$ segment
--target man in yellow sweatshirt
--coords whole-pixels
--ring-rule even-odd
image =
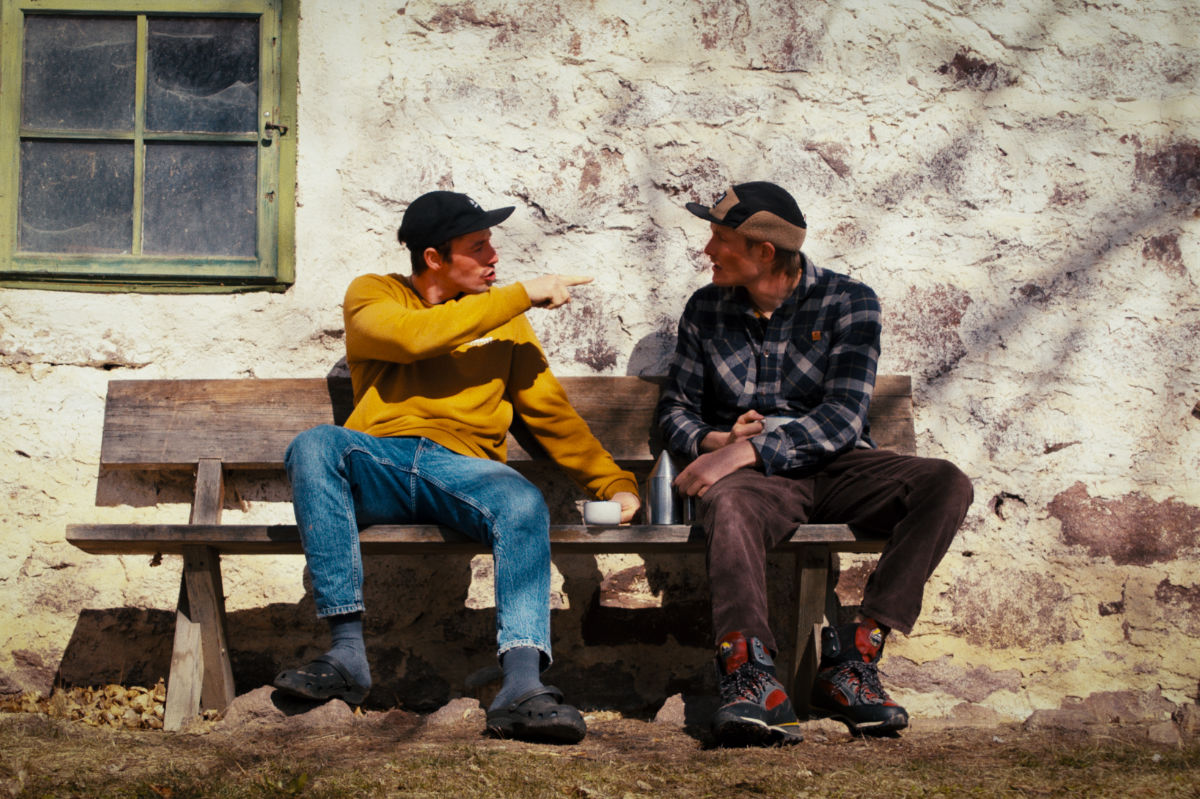
[[[343,427],[325,425],[298,435],[287,450],[286,463],[319,619],[328,619],[334,644],[328,652],[301,668],[280,672],[274,684],[283,691],[318,701],[335,697],[361,704],[372,684],[362,634],[363,592],[358,529],[371,524],[434,523],[449,526],[491,546],[494,561],[499,657],[505,680],[486,716],[491,734],[530,740],[576,742],[587,733],[582,715],[539,677],[551,660],[549,625],[549,514],[540,490],[506,464],[506,435],[516,413],[558,465],[594,496],[620,502],[623,522],[631,519],[640,505],[635,477],[619,468],[568,402],[524,313],[531,307],[556,309],[571,301],[570,289],[593,278],[552,274],[499,287],[490,229],[511,215],[513,207],[486,211],[464,194],[434,190],[414,200],[405,213],[397,237],[411,252],[412,275],[362,275],[350,283],[344,302],[347,356],[356,406]]]

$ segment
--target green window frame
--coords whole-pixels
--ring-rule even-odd
[[[0,174],[0,287],[162,293],[285,290],[294,280],[297,48],[298,0],[0,0],[0,160],[7,166]],[[168,59],[190,59],[181,49],[204,37],[190,34],[206,25],[237,37],[238,68],[253,78],[253,36],[257,33],[257,83],[248,91],[246,79],[236,84],[237,120],[226,122],[219,102],[203,112],[217,122],[197,121],[192,106],[210,102],[156,83]],[[81,29],[117,53],[110,64],[80,66],[54,48]],[[215,75],[224,65],[208,60],[179,66],[195,75]],[[85,225],[57,219],[72,213],[97,215]],[[73,90],[87,101],[78,105],[68,99]],[[247,117],[256,104],[256,122]]]

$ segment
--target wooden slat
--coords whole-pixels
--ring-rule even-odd
[[[281,469],[286,447],[298,433],[321,424],[343,424],[354,404],[348,378],[327,379],[167,380],[115,380],[109,384],[100,462],[110,468],[192,468],[200,458],[216,458],[232,469]],[[580,377],[560,379],[572,403],[617,461],[651,460],[654,431],[653,413],[659,388],[653,380],[637,377]],[[510,461],[544,457],[529,435],[518,429],[509,437]]]
[[[886,375],[877,375],[874,393],[875,397],[884,396],[902,396],[911,397],[912,391],[911,375]]]
[[[303,379],[246,380],[117,380],[109,383],[100,463],[108,467],[191,468],[202,458],[217,458],[228,468],[281,468],[285,449],[295,435],[316,425],[344,420],[352,401],[347,380]]]
[[[302,552],[298,531],[294,525],[258,525],[246,524],[198,525],[145,524],[139,525],[68,525],[67,541],[91,554],[180,554],[189,543],[199,540],[223,554],[298,554]],[[550,539],[556,553],[648,552],[703,552],[703,539],[698,529],[683,525],[628,525],[615,528],[579,525],[553,525]],[[483,553],[488,548],[449,528],[427,525],[378,525],[359,532],[363,552],[378,554],[420,554],[446,552]],[[805,525],[779,549],[789,551],[813,543],[827,544],[834,552],[881,552],[882,540],[857,535],[845,525]]]
[[[906,375],[879,375],[876,380],[876,384],[869,411],[870,436],[880,447],[911,455],[916,455],[916,444],[913,415],[911,376]]]
[[[586,376],[559,378],[572,405],[615,460],[624,462],[653,461],[661,448],[655,413],[662,379],[636,376]],[[517,422],[508,437],[509,461],[517,461],[545,458],[544,452],[528,432]]]
[[[197,380],[116,380],[109,383],[100,462],[109,468],[193,468],[201,458],[220,459],[227,469],[280,469],[287,446],[297,433],[320,424],[345,422],[354,404],[348,378],[305,378],[295,379]],[[629,376],[561,377],[569,399],[618,462],[652,461],[660,448],[654,417],[661,379]],[[872,438],[881,446],[912,454],[915,450],[910,379],[906,376],[879,376],[870,412]],[[545,457],[538,446],[518,424],[509,438],[510,461],[520,461]]]

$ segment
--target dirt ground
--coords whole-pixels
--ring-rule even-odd
[[[21,706],[10,702],[0,717],[0,797],[144,797],[151,799],[194,797],[615,797],[880,797],[975,796],[1200,797],[1200,744],[1195,739],[1173,745],[1154,743],[1138,725],[1098,725],[1078,730],[1028,729],[1017,726],[951,728],[937,721],[920,722],[897,738],[856,739],[838,724],[825,721],[806,724],[806,742],[786,749],[717,749],[708,742],[701,714],[686,712],[683,704],[654,720],[625,718],[613,713],[587,713],[589,735],[579,745],[555,746],[496,740],[483,735],[483,711],[474,699],[459,699],[426,716],[398,710],[362,713],[336,701],[315,707],[290,703],[266,687],[239,697],[222,717],[196,721],[175,734],[79,714],[80,702]],[[147,704],[125,700],[109,709]]]

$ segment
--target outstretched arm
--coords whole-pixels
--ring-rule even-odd
[[[571,298],[569,289],[574,286],[586,284],[592,282],[594,278],[590,276],[550,274],[522,282],[528,294],[533,307],[553,309],[570,302]]]

